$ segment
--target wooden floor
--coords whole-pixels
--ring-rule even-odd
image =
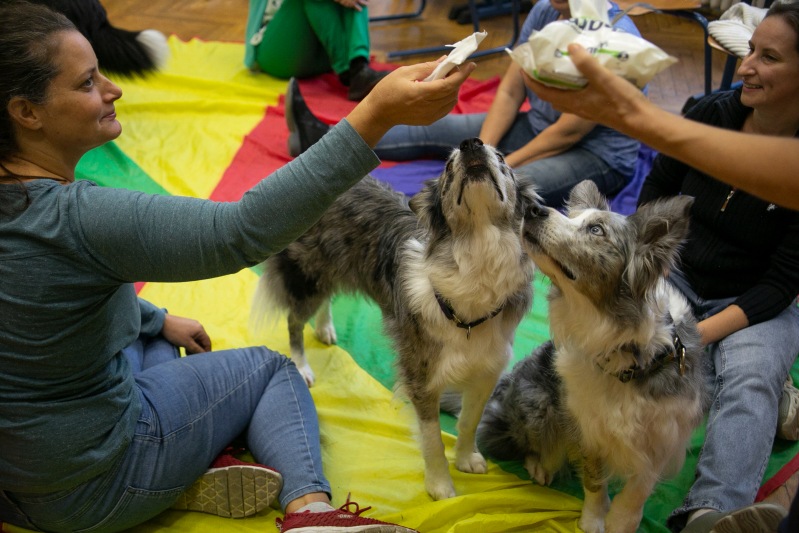
[[[112,24],[131,30],[154,28],[166,34],[174,34],[185,40],[197,37],[207,40],[243,41],[248,10],[247,0],[102,0]],[[651,100],[677,114],[687,98],[703,90],[703,32],[698,24],[666,14],[646,14],[633,18],[643,36],[679,59],[678,63],[657,76],[650,84],[649,92]],[[371,23],[372,50],[376,60],[401,64],[412,63],[433,58],[438,55],[413,56],[404,60],[388,61],[385,54],[390,51],[414,49],[456,42],[472,33],[473,25],[462,25],[447,18],[454,1],[428,0],[426,7],[418,18]],[[488,30],[488,38],[480,45],[482,49],[508,45],[513,35],[513,23],[510,14],[481,20],[481,29]],[[370,11],[372,16],[416,11],[421,0],[371,0]],[[503,52],[480,59],[474,77],[482,79],[503,74],[511,59]],[[714,50],[714,88],[720,81],[726,54]]]

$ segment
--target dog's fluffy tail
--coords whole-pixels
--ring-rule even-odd
[[[506,374],[500,380],[486,405],[476,433],[476,439],[477,445],[481,452],[497,460],[523,460],[529,451],[520,441],[516,433],[526,433],[523,425],[515,425],[505,405],[505,395],[512,378],[511,374]]]
[[[100,68],[107,72],[130,77],[143,75],[161,68],[168,57],[169,53],[166,37],[156,30],[130,31],[115,27],[109,22],[105,8],[98,0],[34,0],[38,3],[46,5],[61,12],[70,19],[91,44],[97,56]]]
[[[117,28],[107,24],[99,28],[90,40],[97,56],[100,67],[105,71],[125,76],[140,76],[156,70],[164,65],[169,55],[169,49],[166,38],[163,34],[155,30],[146,30],[139,32],[133,32]]]
[[[554,367],[555,350],[552,342],[548,341],[537,347],[530,355],[515,364],[511,372],[502,376],[496,386],[485,408],[477,433],[477,444],[481,451],[497,459],[508,460],[523,460],[531,454],[537,454],[551,472],[556,471],[565,459],[567,439],[564,434],[563,419],[560,407],[560,379]]]
[[[274,326],[280,318],[284,317],[288,314],[289,306],[289,297],[283,277],[277,262],[279,256],[272,256],[262,264],[264,270],[258,281],[253,297],[249,321],[249,327],[251,331],[258,331],[265,328]]]
[[[527,452],[521,448],[514,439],[510,421],[503,405],[503,399],[511,376],[506,374],[500,380],[486,405],[477,429],[476,438],[478,447],[482,453],[499,460],[522,460]],[[441,395],[440,406],[441,411],[457,417],[460,413],[462,405],[462,398],[460,393],[455,391],[446,391]]]

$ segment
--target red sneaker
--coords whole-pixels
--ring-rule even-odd
[[[348,495],[346,503],[338,509],[325,512],[312,512],[308,511],[286,514],[283,519],[277,518],[276,523],[281,533],[307,533],[342,532],[397,533],[419,533],[418,531],[398,525],[360,516],[364,512],[370,509],[371,507],[361,509],[357,503],[351,502]],[[349,509],[354,505],[354,512]]]
[[[226,450],[214,461],[209,469],[183,493],[172,507],[173,509],[205,512],[228,518],[241,518],[251,516],[273,505],[277,500],[283,483],[281,474],[275,470],[260,464],[245,462],[237,459]]]

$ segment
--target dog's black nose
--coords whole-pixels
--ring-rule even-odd
[[[465,139],[467,140],[462,141],[459,147],[461,151],[473,151],[482,148],[483,144],[482,140],[478,138]]]

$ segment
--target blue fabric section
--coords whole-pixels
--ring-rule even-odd
[[[371,174],[376,178],[390,185],[396,190],[410,196],[418,192],[426,180],[438,177],[444,168],[446,162],[435,160],[417,160],[388,167],[375,169]],[[641,187],[652,166],[654,158],[657,154],[655,150],[642,144],[639,150],[636,165],[632,179],[615,197],[610,200],[611,210],[627,215],[634,213]]]
[[[650,171],[657,152],[648,146],[641,144],[639,150],[635,169],[631,180],[610,202],[610,206],[613,211],[627,215],[632,214],[636,209],[637,201],[641,188],[646,177]]]
[[[445,166],[445,161],[437,160],[417,160],[399,164],[386,168],[377,168],[371,174],[377,179],[387,183],[396,191],[412,196],[420,190],[426,180],[437,178],[442,172]]]

